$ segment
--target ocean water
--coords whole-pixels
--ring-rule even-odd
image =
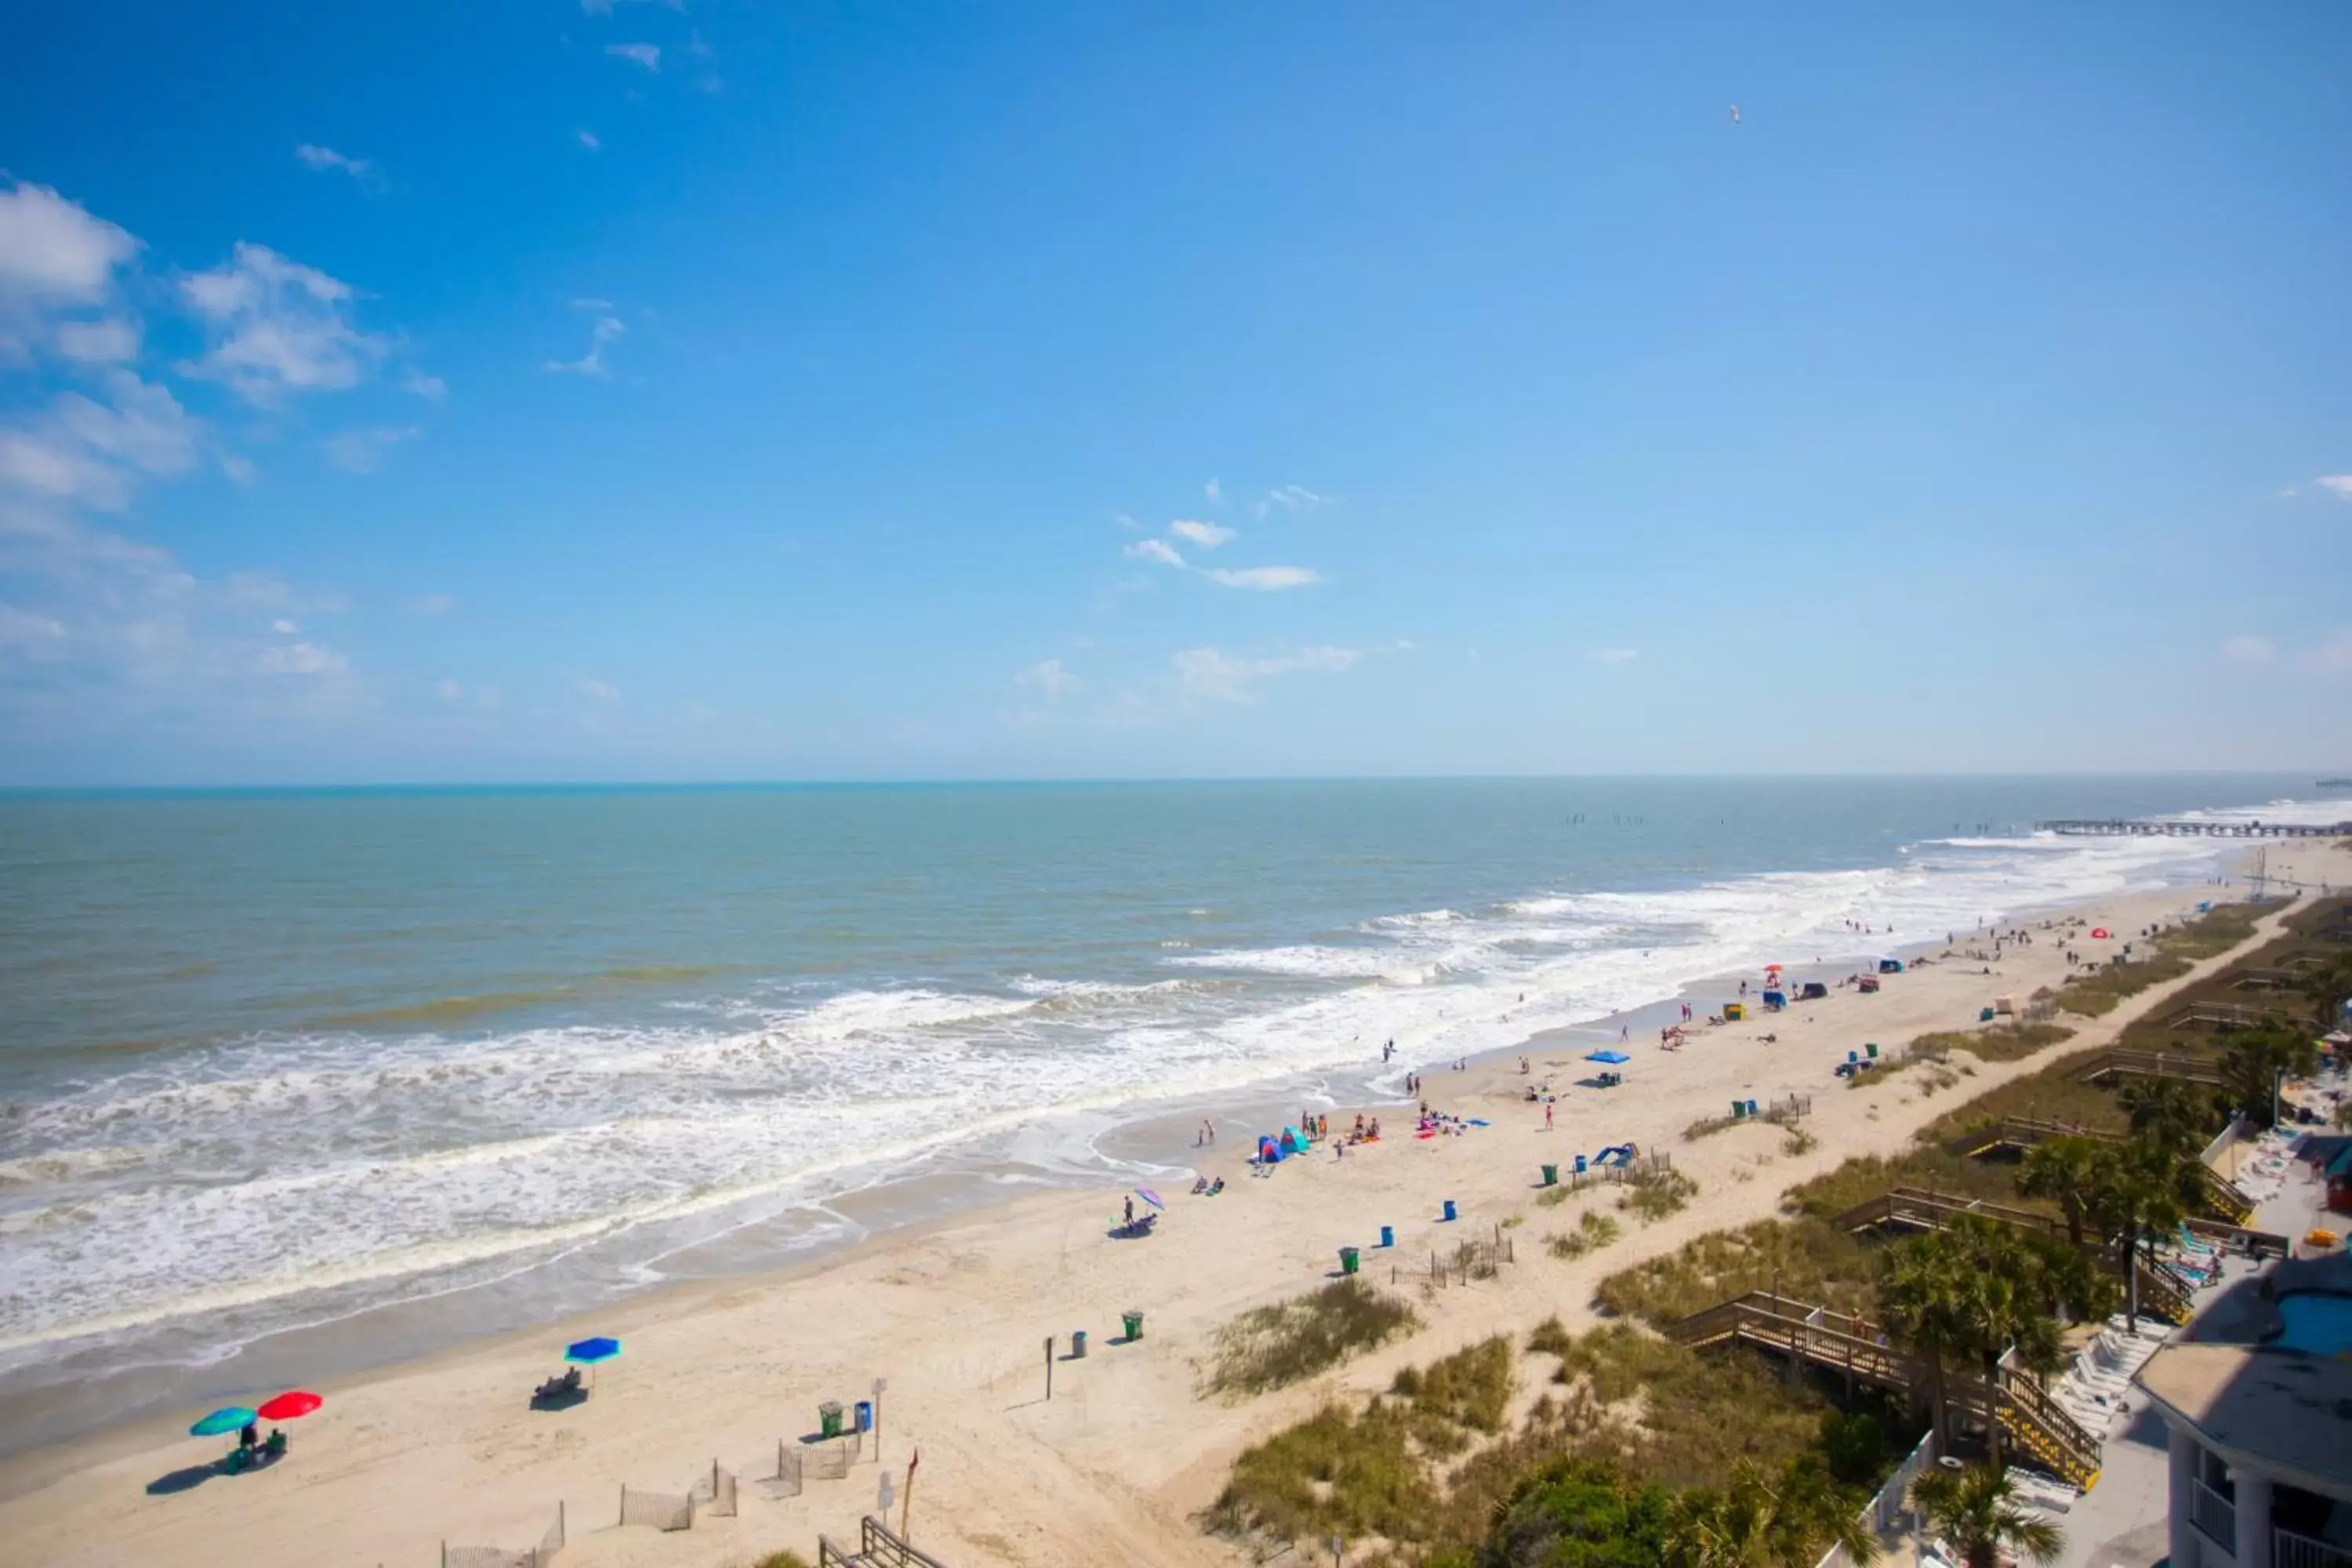
[[[2027,833],[2037,816],[2211,813],[2335,819],[2308,780],[2212,776],[2128,779],[1455,781],[920,787],[304,792],[0,796],[0,1407],[46,1411],[45,1435],[262,1373],[266,1345],[384,1318],[388,1350],[613,1297],[694,1269],[779,1261],[870,1228],[894,1188],[984,1193],[1130,1176],[1109,1135],[1139,1116],[1376,1086],[1380,1041],[1398,1042],[1395,1073],[1647,1004],[1714,973],[1898,945],[2069,898],[2210,878],[2224,847],[2208,841],[2056,840]]]

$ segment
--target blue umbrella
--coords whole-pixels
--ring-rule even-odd
[[[608,1337],[595,1337],[575,1342],[566,1347],[565,1361],[593,1365],[618,1355],[621,1350],[620,1341]]]
[[[239,1406],[219,1408],[191,1426],[190,1434],[196,1436],[214,1436],[237,1431],[257,1420],[257,1415],[252,1409]]]

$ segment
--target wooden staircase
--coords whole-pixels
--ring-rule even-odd
[[[861,1518],[858,1550],[852,1552],[820,1534],[818,1568],[946,1568],[939,1561],[915,1548],[870,1514]]]
[[[1696,1348],[1736,1343],[1767,1351],[1789,1361],[1844,1376],[1850,1389],[1865,1384],[1925,1400],[1932,1377],[1927,1362],[1895,1347],[1878,1326],[1865,1319],[1760,1291],[1751,1291],[1683,1320],[1665,1330],[1668,1339]],[[2011,1446],[2082,1491],[2095,1484],[2101,1467],[2101,1439],[2077,1424],[2032,1376],[2004,1366],[1990,1387],[1982,1379],[1948,1365],[1945,1372],[1946,1398],[1950,1407],[1989,1424],[1996,1421]]]

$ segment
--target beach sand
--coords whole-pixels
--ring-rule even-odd
[[[1242,1448],[1343,1391],[1382,1388],[1397,1369],[1554,1314],[1580,1328],[1595,1280],[1705,1232],[1770,1215],[1783,1189],[1857,1154],[1899,1151],[1919,1126],[1971,1095],[2041,1067],[2043,1058],[1980,1066],[1957,1087],[1925,1098],[1911,1075],[1849,1091],[1832,1068],[1868,1040],[1890,1050],[1927,1030],[1971,1026],[1997,994],[2024,997],[2063,975],[2063,942],[2046,938],[1992,966],[1947,961],[1747,1024],[1697,1029],[1686,1049],[1662,1052],[1654,1027],[1633,1027],[1622,1089],[1575,1088],[1602,1035],[1571,1030],[1524,1048],[1559,1091],[1553,1131],[1526,1101],[1516,1051],[1425,1076],[1433,1106],[1493,1123],[1462,1136],[1416,1141],[1407,1108],[1375,1106],[1388,1137],[1336,1161],[1327,1149],[1256,1180],[1245,1173],[1249,1129],[1229,1124],[1199,1169],[1227,1177],[1224,1194],[1199,1199],[1167,1183],[1168,1215],[1149,1239],[1110,1239],[1118,1198],[1102,1191],[1048,1194],[880,1237],[800,1269],[666,1288],[593,1315],[318,1387],[326,1409],[290,1426],[292,1454],[276,1468],[151,1494],[150,1485],[215,1458],[226,1445],[184,1436],[191,1412],[23,1455],[0,1469],[0,1563],[58,1564],[433,1564],[442,1544],[530,1546],[564,1507],[571,1564],[741,1564],[781,1546],[814,1559],[817,1532],[852,1541],[887,1467],[904,1501],[909,1456],[921,1449],[911,1509],[914,1541],[950,1564],[1234,1563],[1239,1554],[1193,1523]],[[1309,1384],[1234,1405],[1196,1392],[1213,1331],[1239,1312],[1322,1284],[1344,1243],[1363,1246],[1367,1276],[1409,1293],[1424,1323],[1415,1334]],[[1666,1150],[1700,1187],[1688,1209],[1574,1263],[1551,1258],[1541,1243],[1618,1194],[1605,1185],[1549,1208],[1536,1205],[1538,1166],[1626,1142]],[[815,1429],[818,1401],[862,1399],[887,1376],[880,1446],[843,1481],[810,1480],[801,1498],[772,1501],[752,1483],[773,1470],[777,1447]],[[621,1486],[681,1493],[716,1460],[742,1478],[741,1512],[669,1534],[614,1525]],[[583,1405],[535,1414],[525,1400],[570,1338],[614,1333],[627,1345]],[[1423,1293],[1431,1252],[1516,1216],[1517,1261],[1488,1280]],[[1811,1151],[1790,1156],[1777,1128],[1747,1125],[1685,1143],[1682,1129],[1739,1099],[1769,1100],[1810,1094]],[[2187,888],[2081,906],[2118,940],[2078,944],[2095,957],[2214,891]],[[2272,848],[2273,875],[2346,884],[2352,858],[2315,842]],[[2194,975],[2078,1026],[2065,1050],[2099,1044]],[[1086,1360],[1055,1362],[1052,1400],[1045,1398],[1045,1339],[1085,1329],[1094,1342]],[[1113,1344],[1129,1308],[1148,1313],[1140,1342]],[[1381,1224],[1396,1228],[1394,1252],[1373,1248]]]

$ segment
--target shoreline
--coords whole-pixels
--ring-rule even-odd
[[[545,1324],[610,1321],[635,1306],[698,1289],[782,1282],[892,1243],[1037,1200],[1119,1191],[1137,1182],[1167,1184],[1203,1169],[1213,1154],[1187,1137],[1204,1120],[1217,1127],[1220,1150],[1250,1145],[1252,1133],[1295,1121],[1300,1110],[1377,1113],[1412,1104],[1401,1087],[1406,1072],[1421,1073],[1426,1091],[1441,1094],[1460,1078],[1446,1062],[1412,1063],[1401,1059],[1293,1073],[1232,1096],[1180,1096],[1103,1110],[1110,1121],[1085,1146],[1105,1168],[1096,1175],[1001,1161],[956,1165],[953,1155],[927,1155],[830,1196],[687,1238],[651,1255],[665,1277],[652,1283],[614,1283],[603,1301],[551,1300],[551,1260],[533,1260],[508,1277],[438,1289],[425,1275],[398,1280],[394,1298],[260,1333],[214,1363],[131,1363],[186,1384],[104,1410],[72,1405],[84,1384],[54,1384],[0,1393],[0,1433],[63,1432],[40,1442],[0,1437],[0,1498],[15,1490],[7,1470],[16,1460],[142,1424],[183,1406],[234,1403],[286,1383],[390,1375],[449,1354],[544,1331]],[[1741,976],[1728,973],[1686,982],[1671,994],[1578,1022],[1538,1028],[1462,1058],[1474,1076],[1531,1054],[1608,1043],[1622,1029],[1634,1049],[1656,1047],[1655,1030],[1688,1000],[1702,1021],[1714,990],[1729,999]],[[1889,942],[1790,964],[1788,980],[1829,979],[1880,952],[1911,959],[1937,951],[1941,943]],[[2138,892],[2025,905],[2001,918],[2005,927],[2056,917],[2116,898],[2164,901],[2217,885],[2199,880]],[[815,1237],[803,1247],[776,1244],[772,1233],[799,1227]],[[2250,853],[2221,849],[2212,859],[2239,861]],[[103,1343],[77,1353],[102,1357]],[[1867,943],[1868,932],[1836,933]]]
[[[675,1538],[607,1530],[612,1480],[654,1486],[719,1453],[733,1466],[811,1426],[815,1396],[858,1397],[874,1374],[893,1380],[885,1442],[896,1465],[910,1437],[926,1445],[926,1487],[969,1503],[956,1562],[1086,1562],[981,1523],[1009,1510],[1007,1527],[1067,1514],[1071,1475],[1038,1496],[1003,1461],[1083,1471],[1114,1535],[1140,1531],[1130,1561],[1228,1562],[1181,1517],[1206,1500],[1240,1440],[1314,1394],[1290,1390],[1241,1411],[1194,1399],[1189,1361],[1234,1310],[1294,1293],[1330,1271],[1328,1246],[1397,1222],[1403,1251],[1444,1234],[1428,1223],[1436,1192],[1459,1194],[1475,1221],[1524,1204],[1536,1153],[1631,1137],[1669,1147],[1704,1188],[1692,1211],[1633,1235],[1585,1267],[1524,1261],[1498,1289],[1453,1292],[1410,1342],[1317,1382],[1355,1384],[1444,1351],[1494,1312],[1464,1313],[1477,1296],[1507,1308],[1540,1278],[1543,1310],[1524,1300],[1528,1322],[1568,1302],[1553,1280],[1596,1278],[1758,1203],[1769,1214],[1782,1185],[1856,1153],[1895,1145],[1943,1108],[1897,1083],[1846,1091],[1827,1072],[1843,1038],[1870,1032],[1897,1045],[1927,1026],[1957,1027],[1975,990],[2027,984],[2055,954],[2039,947],[1990,978],[1945,964],[1903,975],[1870,1003],[1843,994],[1775,1020],[1782,1044],[1749,1051],[1760,1025],[1700,1031],[1689,1049],[1668,1057],[1635,1037],[1632,1098],[1563,1089],[1558,1134],[1521,1126],[1516,1056],[1561,1055],[1561,1031],[1483,1054],[1468,1070],[1428,1073],[1427,1099],[1496,1125],[1464,1139],[1391,1140],[1351,1159],[1286,1163],[1270,1183],[1236,1178],[1249,1150],[1238,1137],[1184,1164],[1227,1174],[1228,1194],[1210,1201],[1171,1193],[1170,1222],[1146,1244],[1103,1241],[1100,1191],[1041,1191],[866,1237],[838,1251],[754,1273],[665,1283],[606,1308],[465,1341],[342,1379],[312,1379],[330,1406],[297,1432],[298,1454],[338,1478],[368,1477],[412,1500],[393,1513],[361,1506],[342,1482],[325,1487],[352,1515],[320,1524],[322,1561],[392,1561],[436,1539],[514,1542],[528,1537],[517,1489],[578,1510],[571,1562],[639,1562],[633,1542],[668,1548],[647,1563],[720,1562],[767,1541],[805,1551],[815,1530],[850,1529],[873,1480],[814,1488],[794,1503],[746,1502],[742,1519]],[[135,1517],[152,1562],[196,1561],[181,1542],[198,1518],[239,1535],[258,1492],[282,1493],[268,1475],[208,1485],[195,1497],[135,1497],[165,1461],[196,1457],[174,1414],[121,1422],[0,1461],[0,1513],[50,1542],[40,1561],[104,1561],[116,1514]],[[1773,1153],[1743,1130],[1682,1145],[1680,1127],[1732,1094],[1812,1093],[1821,1148],[1801,1160]],[[567,1415],[531,1417],[518,1400],[573,1331],[619,1333],[630,1345],[593,1400]],[[1044,1412],[1033,1394],[1038,1333],[1096,1327],[1126,1303],[1145,1305],[1153,1324],[1141,1346],[1099,1349]],[[2198,901],[2200,886],[2062,906],[2128,930]],[[2042,1064],[2040,1054],[1980,1069],[1978,1090]],[[2130,1005],[2080,1030],[2084,1041],[2141,1010]],[[1528,1208],[1530,1252],[1549,1216]],[[483,1464],[450,1466],[478,1447]]]

